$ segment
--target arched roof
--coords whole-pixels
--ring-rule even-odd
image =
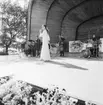
[[[84,24],[84,23],[93,19],[97,19],[97,17],[101,17],[103,14],[103,0],[31,0],[29,4],[29,25],[28,25],[30,29],[30,19],[31,21],[30,15],[33,13],[30,11],[33,11],[32,8],[34,4],[38,1],[38,3],[42,3],[46,4],[43,6],[49,6],[45,9],[47,9],[46,20],[46,22],[45,22],[50,30],[50,34],[52,39],[55,40],[57,39],[58,35],[62,34],[63,35],[67,38],[67,39],[72,40],[80,39],[81,37],[80,35],[79,37],[78,31],[80,28],[80,26]],[[52,38],[56,37],[55,38],[55,39]]]

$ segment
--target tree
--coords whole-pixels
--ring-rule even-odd
[[[5,1],[7,2],[3,2],[1,5],[1,7],[3,15],[3,20],[2,18],[3,24],[3,30],[1,38],[2,42],[3,43],[5,48],[6,48],[6,52],[8,55],[8,49],[13,42],[16,42],[16,39],[17,37],[20,38],[27,35],[27,8],[25,8],[25,9],[21,7],[17,4],[15,4],[17,3],[13,4],[9,1]]]

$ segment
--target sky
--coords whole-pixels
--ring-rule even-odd
[[[18,2],[22,8],[23,6],[24,8],[25,1],[29,2],[28,1],[30,0],[11,0],[14,4],[14,2]],[[0,2],[3,2],[4,0],[0,0]],[[9,0],[6,0],[7,1]]]

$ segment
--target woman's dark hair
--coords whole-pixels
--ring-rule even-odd
[[[43,26],[46,28],[46,25]]]
[[[47,31],[48,33],[49,31],[46,25],[44,25],[44,26]]]

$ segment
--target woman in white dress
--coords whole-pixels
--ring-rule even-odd
[[[46,25],[42,25],[42,29],[40,31],[40,36],[38,37],[42,38],[42,45],[40,57],[40,60],[47,61],[48,61],[52,58],[50,58],[50,53],[49,46],[50,38],[48,32],[48,28],[47,30]]]

